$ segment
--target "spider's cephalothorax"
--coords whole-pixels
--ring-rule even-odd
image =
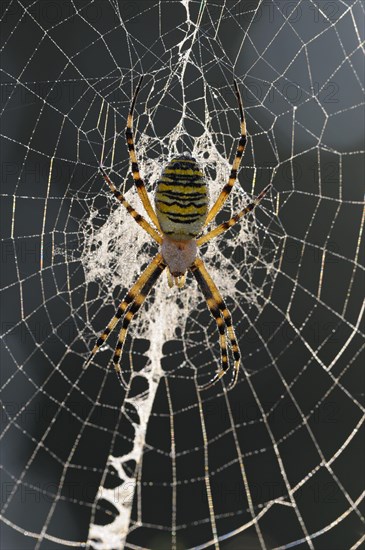
[[[234,84],[240,112],[241,126],[241,134],[228,180],[212,207],[208,210],[208,196],[205,178],[195,159],[187,154],[173,158],[164,169],[157,183],[155,199],[156,213],[153,208],[140,173],[134,145],[133,128],[133,111],[139,89],[142,81],[141,77],[132,101],[127,121],[126,137],[131,163],[134,182],[144,207],[154,226],[139,214],[127,201],[123,195],[115,186],[103,168],[99,169],[112,192],[138,224],[161,246],[160,250],[140,276],[119,305],[116,313],[98,339],[85,365],[89,364],[97,351],[101,347],[121,318],[122,324],[113,360],[115,370],[121,383],[125,388],[125,384],[119,363],[129,324],[164,270],[166,269],[170,287],[175,282],[180,288],[184,283],[187,269],[193,274],[206,300],[207,305],[217,325],[221,352],[221,367],[207,384],[199,385],[199,389],[205,389],[216,383],[229,369],[228,344],[234,361],[232,380],[229,387],[233,387],[237,381],[240,362],[240,355],[231,317],[225,303],[197,251],[200,246],[223,233],[256,207],[261,201],[272,185],[269,185],[248,205],[230,219],[204,234],[203,229],[213,220],[224,204],[232,189],[237,177],[237,173],[246,143],[246,128],[241,97],[236,81]]]

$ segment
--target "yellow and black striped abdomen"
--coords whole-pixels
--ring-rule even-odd
[[[196,237],[200,232],[207,216],[208,204],[207,186],[202,172],[194,159],[185,155],[171,160],[164,169],[158,182],[155,197],[156,214],[163,233],[174,240],[187,240]]]

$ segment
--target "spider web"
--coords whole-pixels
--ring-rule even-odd
[[[61,548],[70,546],[104,549],[129,548],[360,548],[363,543],[363,391],[360,354],[363,349],[362,303],[363,165],[363,4],[358,1],[343,2],[123,1],[13,2],[2,4],[2,287],[2,535],[4,548]],[[121,363],[129,390],[120,388],[110,364],[117,335],[112,335],[87,370],[82,367],[98,334],[103,330],[122,297],[158,249],[113,199],[98,172],[100,162],[109,169],[111,178],[138,210],[144,212],[130,178],[124,131],[131,96],[140,75],[145,74],[135,113],[137,152],[150,195],[164,164],[175,154],[190,151],[207,173],[212,201],[226,182],[239,135],[239,116],[231,81],[236,78],[242,91],[249,137],[237,185],[216,223],[228,218],[271,182],[272,190],[253,214],[202,250],[202,255],[231,312],[242,355],[242,368],[236,388],[226,393],[224,381],[201,393],[197,385],[209,380],[219,364],[218,332],[192,277],[182,290],[169,289],[163,275],[131,326]]]

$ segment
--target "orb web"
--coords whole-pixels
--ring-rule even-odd
[[[3,224],[2,238],[3,296],[2,441],[7,450],[2,459],[4,541],[9,547],[46,548],[69,546],[97,548],[302,548],[360,547],[363,541],[361,432],[364,416],[360,353],[363,348],[361,285],[363,270],[361,243],[363,231],[363,139],[359,122],[363,107],[363,7],[360,2],[341,3],[183,2],[10,2],[3,10],[2,74]],[[242,92],[249,137],[237,184],[215,223],[228,219],[270,183],[274,186],[257,210],[224,235],[203,247],[200,253],[231,311],[242,355],[242,367],[236,388],[226,393],[224,381],[204,393],[197,390],[219,367],[218,333],[199,290],[191,276],[182,290],[168,288],[164,274],[131,325],[121,362],[128,389],[120,388],[111,365],[117,330],[86,369],[82,368],[95,341],[126,293],[158,248],[111,195],[97,169],[101,163],[135,208],[145,214],[133,184],[124,134],[130,100],[141,73],[145,75],[134,118],[137,155],[150,197],[164,165],[175,155],[189,151],[206,172],[212,202],[226,183],[239,136],[239,114],[231,81],[236,78]]]

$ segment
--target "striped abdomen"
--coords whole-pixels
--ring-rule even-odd
[[[207,216],[208,204],[207,186],[202,172],[194,159],[185,155],[172,159],[164,169],[158,182],[155,197],[155,204],[157,217],[163,232],[173,240],[187,240],[196,237],[200,232]]]

